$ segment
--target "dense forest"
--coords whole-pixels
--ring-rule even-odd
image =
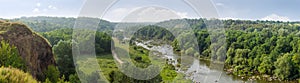
[[[299,69],[300,65],[299,64],[299,47],[300,39],[299,41],[300,33],[300,27],[298,23],[281,22],[277,21],[278,22],[272,21],[252,21],[230,20],[223,21],[226,32],[227,54],[225,63],[228,71],[231,71],[234,75],[245,76],[262,75],[266,75],[267,77],[272,76],[281,80],[288,80],[299,79],[299,74],[300,76]],[[209,42],[201,41],[202,40],[206,40],[206,38],[209,38],[208,33],[204,30],[200,30],[195,34],[199,43],[204,42],[207,44],[211,44]],[[208,47],[204,47],[209,45],[201,45],[200,48],[208,48],[206,49],[200,49],[201,56],[217,58],[219,57],[210,56],[212,55],[204,52],[212,50]],[[217,52],[211,52],[214,53],[219,53]],[[218,48],[221,49],[222,47]]]
[[[224,70],[230,74],[241,77],[269,79],[278,80],[287,80],[291,81],[300,80],[300,22],[265,21],[233,20],[224,20],[192,19],[179,19],[175,20],[171,20],[158,23],[154,25],[145,26],[132,36],[132,40],[137,39],[142,39],[149,40],[153,39],[170,41],[176,52],[186,52],[199,59],[217,60],[223,57],[221,56],[214,56],[223,51],[218,49],[226,49],[226,56],[225,60],[218,60],[225,63]],[[75,70],[72,54],[72,46],[89,45],[85,43],[80,43],[91,37],[87,36],[83,36],[76,40],[72,39],[72,32],[77,31],[89,33],[89,30],[84,29],[76,30],[72,29],[77,18],[51,17],[24,17],[20,18],[8,20],[14,22],[20,22],[28,25],[31,29],[47,39],[52,46],[53,52],[55,55],[55,59],[57,66],[48,67],[46,74],[47,79],[39,80],[47,83],[66,82],[76,83],[80,82]],[[119,23],[113,23],[103,20],[100,21],[95,36],[95,49],[88,49],[80,48],[83,53],[92,50],[96,51],[98,61],[103,74],[109,82],[118,83],[122,82],[135,83],[170,82],[174,81],[189,82],[192,80],[184,79],[184,75],[177,73],[175,68],[173,65],[167,64],[164,66],[162,71],[159,75],[152,79],[146,80],[137,80],[127,76],[118,69],[111,52],[111,40],[115,44],[122,44],[122,41],[129,37],[123,34],[124,32],[120,31],[114,32],[114,27]],[[15,72],[26,71],[21,59],[19,58],[14,46],[9,46],[5,41],[1,41],[0,52],[0,66],[16,68],[21,71],[16,71],[13,68],[11,72]],[[176,26],[171,26],[183,21],[187,23],[192,30],[192,32],[184,32],[178,37],[189,38],[189,34],[193,34],[196,38],[199,49],[179,49],[178,42],[174,36],[167,31],[171,29],[180,32],[181,30],[176,28]],[[214,52],[212,46],[216,44],[211,42],[211,35],[208,29],[211,27],[205,23],[209,22],[213,22],[216,21],[221,22],[222,26],[225,30],[226,44],[217,48],[217,52]],[[149,50],[131,44],[128,50],[120,48],[114,48],[124,51],[128,51],[135,64],[141,67],[147,67],[151,62],[148,57]],[[85,77],[93,75],[101,76],[97,73],[87,73]],[[29,76],[28,81],[36,80]],[[89,82],[95,82],[95,79],[88,79]],[[8,69],[4,68],[0,68],[1,72]],[[1,78],[0,81],[10,82]],[[94,18],[89,18],[93,20],[101,20]],[[112,35],[113,32],[119,36]],[[135,28],[125,28],[130,30]],[[185,44],[187,48],[190,44]]]
[[[168,30],[158,26],[152,25],[148,25],[150,26],[146,26],[142,28],[135,32],[131,39],[132,41],[137,40],[149,41],[150,40],[155,40],[159,41],[157,40],[168,41],[172,41],[176,38],[172,35],[172,33],[168,31]]]

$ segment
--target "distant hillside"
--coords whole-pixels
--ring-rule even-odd
[[[34,31],[39,32],[45,32],[52,31],[57,29],[66,28],[73,28],[74,24],[75,24],[76,18],[57,17],[50,17],[41,16],[37,17],[23,17],[10,20],[10,21],[17,22],[21,22],[27,25],[33,29]],[[99,26],[98,29],[100,31],[105,31],[112,30],[115,24],[107,21],[96,18],[88,18],[86,19],[90,19],[86,21],[99,20],[101,21],[98,26]],[[88,21],[87,23],[89,23]]]
[[[135,32],[132,39],[135,40],[135,39],[140,40],[163,40],[168,41],[166,40],[171,41],[172,41],[176,38],[172,35],[173,34],[166,29],[158,26],[152,25],[148,25],[150,26],[146,26],[142,28]]]

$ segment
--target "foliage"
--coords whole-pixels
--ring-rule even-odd
[[[79,78],[77,74],[71,74],[69,77],[69,82],[72,83],[81,83]]]
[[[59,41],[70,41],[70,40],[74,41],[79,42],[79,44],[84,46],[86,45],[90,45],[90,43],[85,43],[90,40],[91,40],[92,36],[90,35],[92,35],[90,30],[81,29],[79,30],[75,30],[67,28],[61,28],[63,29],[58,29],[53,31],[41,33],[41,35],[48,39],[51,44],[51,45],[55,46],[54,45],[58,44]],[[98,55],[105,53],[110,53],[111,51],[110,46],[111,48],[111,44],[110,44],[112,39],[111,38],[106,32],[95,31],[95,44],[95,50]],[[72,39],[73,32],[75,32],[79,33],[76,38]],[[83,49],[81,50],[82,52],[80,53],[83,53],[87,51],[89,51],[92,49]]]
[[[18,53],[18,51],[16,47],[12,45],[13,46],[8,45],[10,44],[8,43],[3,40],[0,43],[0,66],[9,67],[9,66],[20,69],[24,71],[26,71],[26,67],[25,63],[21,57]]]
[[[70,76],[68,75],[75,74],[76,70],[75,72],[75,67],[72,54],[72,44],[76,49],[76,43],[75,43],[71,41],[59,41],[61,42],[57,42],[59,43],[53,47],[54,54],[56,55],[55,60],[56,58],[56,62],[58,65],[58,69],[62,75],[64,75],[68,77]]]
[[[170,64],[166,64],[160,74],[160,75],[162,78],[164,82],[172,82],[177,75],[177,73],[174,66]]]
[[[164,28],[158,26],[152,25],[148,25],[150,26],[146,26],[142,28],[135,32],[132,39],[131,38],[131,42],[133,40],[137,40],[142,39],[143,41],[152,40],[160,40],[169,41],[173,41],[175,37],[174,37],[172,33]]]
[[[154,78],[147,80],[138,80],[127,76],[121,72],[119,71],[112,71],[109,75],[111,79],[110,80],[111,83],[119,83],[123,82],[134,83],[158,83],[162,81],[162,79],[160,75],[159,75]]]
[[[291,60],[291,56],[293,55],[289,54],[285,54],[281,57],[279,58],[278,59],[275,63],[275,67],[276,67],[275,71],[275,75],[281,79],[283,80],[291,77],[288,76],[292,75],[293,69],[293,64]]]
[[[73,30],[68,28],[62,28],[64,29],[59,29],[52,31],[41,33],[41,35],[45,37],[50,43],[52,45],[56,45],[59,41],[64,40],[71,40],[72,38],[72,36]]]
[[[291,22],[269,21],[258,21],[236,20],[220,20],[224,23],[217,23],[217,20],[197,19],[182,19],[189,23],[191,27],[194,31],[195,36],[196,36],[199,48],[198,52],[199,52],[202,58],[220,59],[224,58],[222,55],[222,50],[226,49],[226,58],[225,62],[226,66],[226,69],[232,69],[234,75],[244,76],[259,75],[268,75],[278,77],[283,80],[292,80],[299,79],[299,51],[300,35],[299,22]],[[213,39],[209,38],[221,33],[217,32],[212,35],[208,28],[212,28],[209,24],[214,21],[214,26],[218,26],[220,24],[225,28],[226,41],[227,47],[223,46],[217,46],[217,43],[212,43]],[[173,45],[177,50],[181,43],[182,47],[192,47],[188,42],[180,43],[178,40],[173,41]],[[197,48],[186,48],[188,49],[183,49],[185,53],[190,55],[194,55],[192,50]],[[166,24],[174,23],[179,20],[170,20],[171,22],[165,22]],[[187,36],[182,38],[188,38]],[[164,24],[163,22],[159,24]],[[213,47],[218,47],[216,48],[211,48]]]
[[[157,39],[170,41],[176,52],[180,52],[188,54],[192,56],[199,55],[204,58],[221,59],[225,56],[220,56],[223,52],[222,50],[226,49],[226,61],[225,59],[226,69],[234,69],[233,74],[236,75],[246,76],[257,75],[268,75],[277,77],[284,80],[295,80],[300,78],[300,38],[300,29],[299,22],[262,21],[236,20],[220,20],[225,29],[226,41],[226,45],[222,46],[217,46],[217,43],[213,43],[211,37],[222,34],[218,32],[214,33],[217,35],[212,35],[208,28],[213,28],[208,24],[213,21],[217,27],[220,24],[218,20],[198,19],[175,19],[177,20],[164,21],[156,24],[165,27],[161,27],[154,25],[145,26],[136,33],[134,33],[133,39],[141,39],[146,40]],[[49,40],[56,50],[57,56],[63,57],[70,61],[71,56],[70,55],[70,45],[61,46],[58,48],[60,40],[65,41],[69,41],[84,42],[93,36],[88,35],[84,35],[84,33],[89,33],[89,30],[78,30],[83,33],[78,35],[78,39],[72,40],[72,28],[76,19],[74,18],[69,18],[33,17],[31,18],[26,18],[14,19],[14,21],[20,21],[26,23],[36,31],[41,32],[42,35]],[[105,56],[111,52],[111,38],[110,31],[111,33],[115,24],[103,20],[103,24],[99,24],[100,28],[96,33],[95,39],[95,47],[98,56]],[[105,76],[112,82],[121,82],[121,80],[128,82],[140,82],[142,81],[135,80],[126,76],[117,70],[112,58],[107,59],[99,59],[99,61],[105,61],[100,67],[104,67],[107,72],[104,72]],[[134,46],[130,46],[129,52],[134,64],[140,67],[147,67],[151,62],[147,55],[148,51],[140,47]],[[189,39],[191,35],[195,34],[198,45],[193,45],[194,42],[179,41],[167,30],[179,30],[174,33],[185,33],[179,37]],[[193,32],[180,32],[180,29],[170,26],[178,24],[180,22],[187,22],[193,30]],[[115,36],[120,40],[125,38],[126,33],[121,32],[117,32]],[[157,77],[155,81],[153,80],[150,82],[160,82],[163,80],[169,78],[163,77]],[[91,45],[83,43],[78,46]],[[93,50],[95,49],[82,49],[85,51]],[[62,66],[58,68],[61,72]],[[213,49],[212,46],[218,47]],[[197,46],[200,48],[192,48]],[[57,65],[63,64],[61,62]],[[166,71],[171,72],[174,70]],[[185,49],[179,49],[183,47]],[[168,74],[166,72],[164,76]],[[131,28],[135,29],[136,27]]]
[[[13,68],[6,68],[2,66],[0,69],[0,82],[3,83],[39,83],[28,73],[26,73],[21,70]]]
[[[51,17],[40,16],[36,17],[24,17],[13,19],[10,20],[13,21],[18,21],[24,23],[29,26],[35,31],[40,32],[47,32],[52,31],[57,29],[68,28],[73,28],[74,25],[77,18],[73,18],[59,17]],[[113,28],[115,24],[113,23],[107,22],[109,21],[102,20],[98,18],[91,18],[85,17],[83,18],[87,23],[97,21],[99,21],[99,25],[96,27],[98,27],[98,31],[111,31]]]
[[[148,54],[149,54],[149,50],[146,50],[145,48],[138,46],[134,46],[136,45],[129,47],[129,52],[130,58],[131,58],[133,62],[137,67],[146,68],[150,65],[151,65],[151,61]]]
[[[54,83],[58,82],[59,79],[57,78],[60,78],[60,73],[58,69],[54,66],[53,65],[49,65],[47,70],[45,72],[46,77],[45,75],[46,79],[47,78],[46,82],[49,81]]]

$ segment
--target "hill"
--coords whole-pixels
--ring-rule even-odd
[[[45,32],[52,31],[57,29],[66,28],[73,28],[74,25],[77,19],[78,18],[74,18],[58,17],[51,17],[39,16],[37,17],[24,17],[13,19],[12,19],[9,21],[16,22],[21,22],[31,27],[34,31],[39,32]],[[94,20],[100,21],[100,22],[97,28],[98,28],[98,31],[111,31],[115,25],[115,23],[112,23],[108,21],[102,20],[98,18],[92,18],[84,17],[82,18],[86,19],[86,23],[89,23],[89,21],[96,21]]]

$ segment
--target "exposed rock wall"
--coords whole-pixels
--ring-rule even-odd
[[[51,46],[46,39],[39,35],[35,33],[25,25],[24,24],[7,22],[3,21],[0,21],[0,42],[1,40],[5,40],[7,41],[12,45],[16,46],[20,55],[26,63],[28,70],[33,76],[34,77],[39,80],[43,80],[45,79],[44,74],[43,72],[47,69],[48,65],[55,65],[54,55],[53,55]]]

